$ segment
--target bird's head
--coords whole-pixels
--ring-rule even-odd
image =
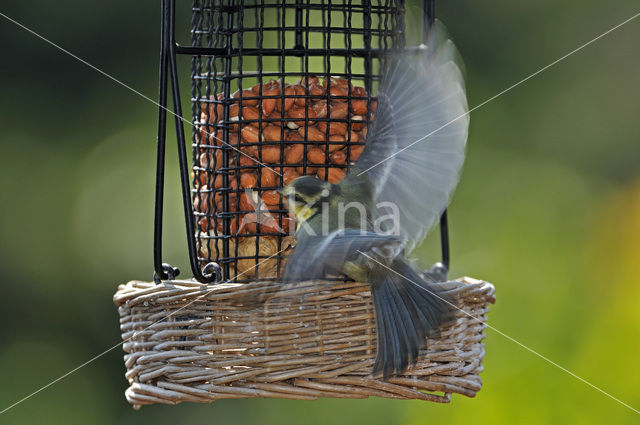
[[[280,190],[279,193],[287,199],[289,210],[294,213],[298,222],[301,223],[305,221],[315,214],[321,206],[322,202],[327,201],[333,191],[333,185],[316,177],[308,176],[303,176],[296,179]]]

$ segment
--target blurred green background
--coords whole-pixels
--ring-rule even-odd
[[[471,114],[468,160],[450,210],[453,276],[468,275],[495,283],[499,300],[490,313],[490,324],[631,405],[640,409],[640,285],[640,90],[640,17]],[[157,110],[154,106],[0,16],[0,180],[2,199],[0,214],[0,269],[2,273],[0,360],[0,411],[120,341],[117,310],[110,299],[119,283],[152,277],[152,222]],[[123,351],[118,347],[0,416],[2,424],[192,424],[446,424],[639,423],[637,414],[489,329],[483,388],[474,400],[455,395],[450,405],[388,400],[323,400],[312,402],[261,400],[218,401],[210,405],[149,406],[136,413],[126,402]],[[636,0],[622,0],[608,4],[592,0],[518,2],[457,0],[438,4],[438,15],[447,25],[466,62],[470,106],[481,102],[640,11]],[[1,11],[152,98],[156,98],[160,1],[61,2],[4,2]],[[188,271],[174,144],[170,138],[164,258]],[[419,252],[425,265],[437,260],[435,233]]]

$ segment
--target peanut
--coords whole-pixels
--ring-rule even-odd
[[[239,107],[237,103],[229,106],[229,122],[238,121],[239,119]],[[229,128],[233,131],[237,131],[237,124],[230,124]]]
[[[310,85],[315,84],[319,84],[319,79],[318,77],[313,75],[309,75],[309,76],[304,77],[299,80],[298,84],[302,86],[306,86],[308,81],[309,86]]]
[[[305,88],[301,85],[295,85],[294,87],[293,85],[294,93],[297,96],[306,96],[306,92]],[[298,97],[296,98],[295,99],[295,105],[303,107],[307,104],[306,103],[305,97]]]
[[[346,123],[342,122],[330,122],[329,135],[345,135],[346,133],[347,127]],[[320,121],[317,126],[319,130],[326,134],[327,130],[327,122]]]
[[[246,89],[242,91],[238,90],[232,94],[232,98],[237,99],[239,99],[240,95],[240,91],[242,94],[242,105],[243,107],[252,106],[256,106],[258,102],[258,100],[255,95],[251,89]]]
[[[228,141],[227,143],[224,142],[222,133],[212,132],[214,133],[210,133],[209,140],[209,146],[217,146],[233,144],[237,144],[238,138],[237,133],[233,132],[229,132],[227,137]]]
[[[332,102],[330,106],[329,117],[332,119],[343,119],[347,118],[349,109],[347,103],[337,102]]]
[[[270,124],[269,123],[262,131],[263,140],[272,142],[281,140],[281,128],[277,126]]]
[[[247,192],[244,192],[240,194],[239,203],[240,211],[254,211],[256,206],[256,202],[252,199],[251,198]]]
[[[199,155],[198,164],[201,167],[206,169],[210,168],[210,164],[212,167],[212,161],[213,157],[211,152],[205,152],[207,153],[202,153]]]
[[[236,193],[228,193],[228,197],[227,204],[229,212],[233,212],[237,211],[236,204],[237,198]],[[220,212],[224,211],[223,206],[223,193],[216,193],[215,200],[216,198],[216,212]]]
[[[259,110],[255,107],[251,106],[244,106],[241,110],[243,120],[257,120],[260,118],[260,114]],[[256,123],[250,123],[253,125],[257,125],[257,121]]]
[[[211,162],[207,163],[209,169],[211,170],[219,168],[222,163],[222,160],[223,152],[221,149],[217,149],[216,151],[215,149],[215,162]],[[208,159],[212,159],[211,155]]]
[[[260,92],[260,84],[257,84],[251,88],[251,90],[255,95],[259,95],[262,94],[264,96],[266,91],[272,90],[274,88],[279,88],[280,86],[279,82],[273,79],[270,80],[262,84],[262,92],[261,94]]]
[[[325,152],[318,148],[311,148],[307,153],[307,157],[310,162],[314,164],[324,164],[325,162]]]
[[[349,151],[350,161],[357,161],[361,155],[364,149],[364,145],[354,145],[356,146],[351,146]]]
[[[282,220],[282,225],[281,227],[283,232],[290,233],[290,234],[295,233],[296,229],[296,220],[289,217],[283,217]]]
[[[199,133],[198,142],[202,145],[209,146],[216,145],[217,147],[219,140],[217,134],[213,126],[200,126],[198,129]]]
[[[205,104],[201,104],[201,116],[200,121],[208,123],[216,123],[222,119],[223,115],[223,103],[215,103],[212,101]]]
[[[242,187],[245,188],[253,188],[255,187],[257,183],[257,179],[255,174],[250,172],[243,172],[240,176],[240,182]]]
[[[309,141],[318,142],[325,141],[325,134],[315,127],[306,127],[306,139]],[[300,135],[304,141],[305,137],[305,128],[302,127],[298,129],[299,137]]]
[[[214,188],[217,189],[221,188],[223,185],[223,175],[221,174],[217,174],[214,181]]]
[[[351,110],[354,114],[361,115],[365,115],[367,112],[367,99],[352,99],[351,104]],[[368,96],[364,88],[360,87],[354,87],[352,92],[352,96],[358,98],[364,98]]]
[[[253,166],[257,164],[256,160],[251,156],[247,156],[247,154],[240,154],[239,165],[242,167],[246,167]]]
[[[213,221],[205,217],[199,220],[198,224],[201,232],[208,232],[209,228],[213,228]]]
[[[263,146],[261,150],[262,158],[262,162],[272,163],[276,163],[280,161],[280,154],[281,150],[279,146]]]
[[[300,134],[296,131],[289,131],[285,139],[288,142],[300,142],[304,141],[304,137],[299,135]]]
[[[281,109],[285,112],[289,110],[292,106],[293,105],[295,100],[292,96],[296,93],[294,87],[290,85],[286,85],[284,92],[285,97],[284,100],[284,105],[282,105],[282,100],[279,100],[276,105],[276,109],[280,110]]]
[[[323,86],[325,89],[329,86],[334,87],[348,88],[349,85],[349,81],[345,79],[337,77],[329,77],[331,78],[326,78],[323,82]]]
[[[237,233],[237,228],[238,226],[237,221],[238,219],[236,217],[232,217],[229,219],[230,223],[229,225],[230,229],[230,234],[232,235]],[[222,234],[224,234],[224,220],[221,218],[218,219],[217,227],[217,231],[221,233]]]
[[[211,201],[211,194],[208,190],[207,185],[203,185],[200,190],[201,191],[194,196],[193,207],[194,205],[194,210],[199,211],[206,211],[211,209],[213,205]]]
[[[244,146],[240,147],[241,152],[242,152],[253,157],[257,157],[258,149],[258,147],[254,145],[250,146]]]
[[[345,152],[341,150],[337,150],[330,155],[331,162],[335,164],[341,165],[345,164],[346,160],[346,154]]]
[[[367,93],[365,89],[363,87],[359,86],[353,86],[352,89],[352,96],[358,98],[362,98],[367,97]]]
[[[205,145],[210,144],[212,138],[213,138],[215,130],[213,126],[208,126],[202,125],[198,127],[198,143]]]
[[[262,108],[265,115],[268,115],[275,109],[276,99],[263,99],[262,102]]]
[[[233,145],[237,145],[238,143],[238,137],[239,139],[238,133],[234,132],[232,133],[228,133],[228,139],[226,143],[223,143],[222,137],[219,138],[220,144]]]
[[[345,145],[345,143],[343,141],[342,143],[334,144],[329,144],[329,152],[333,152],[343,148]]]
[[[228,175],[228,183],[229,187],[233,190],[237,190],[237,183],[238,183],[235,177],[236,176],[232,174]],[[215,179],[214,182],[214,186],[217,190],[223,187],[223,174],[218,174]]]
[[[348,95],[348,91],[346,88],[338,86],[332,86],[329,90],[330,96],[333,97],[340,97],[340,98],[349,96]],[[340,100],[344,101],[347,99],[341,99]]]
[[[261,213],[260,214],[253,212],[254,213],[249,213],[244,216],[241,225],[241,231],[243,230],[247,233],[252,234],[259,233],[279,233],[279,227],[277,221],[274,217],[269,214]]]
[[[259,137],[259,133],[257,128],[252,126],[244,126],[241,131],[241,136],[242,134],[243,141],[251,143],[257,143],[259,140],[258,135]]]
[[[276,104],[276,98],[269,98],[265,99],[262,99],[262,108],[265,115],[269,115],[275,108]],[[272,85],[265,90],[263,88],[263,96],[276,96],[280,95],[280,88],[276,81],[272,81],[276,84]]]
[[[299,126],[304,126],[305,124],[304,119],[308,119],[308,124],[312,126],[314,122],[311,120],[316,118],[315,112],[311,109],[306,109],[308,108],[293,106],[288,112],[288,118],[301,119],[301,121],[294,121]]]
[[[327,113],[327,104],[326,100],[322,100],[317,102],[312,105],[312,109],[316,115],[317,118],[322,118],[326,117]]]
[[[279,111],[275,110],[267,117],[263,117],[263,121],[262,126],[263,128],[268,125],[273,125],[278,127],[282,127],[282,120],[286,117]]]
[[[199,171],[197,172],[193,172],[191,173],[191,177],[194,181],[196,186],[196,188],[201,188],[202,186],[207,184],[208,176],[211,174],[204,171]]]
[[[278,205],[280,202],[281,197],[280,196],[275,190],[269,190],[262,193],[262,199],[265,204],[269,206]]]
[[[311,84],[309,88],[309,94],[313,97],[319,97],[325,94],[324,87],[318,84]]]
[[[365,115],[367,112],[367,105],[365,100],[352,100],[351,103],[351,111],[355,114],[361,115]]]
[[[359,115],[356,115],[351,117],[351,128],[356,131],[358,131],[362,130],[363,126],[364,117]]]
[[[276,176],[274,172],[270,169],[265,167],[261,169],[260,173],[261,175],[260,180],[261,188],[274,187],[276,186]]]
[[[304,144],[294,144],[288,148],[285,154],[285,162],[288,164],[297,164],[301,162],[303,157],[304,151]]]

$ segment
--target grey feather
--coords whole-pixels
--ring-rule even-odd
[[[453,43],[446,38],[446,33],[441,25],[436,25],[423,52],[417,54],[405,53],[394,53],[390,55],[378,95],[378,108],[367,137],[365,148],[352,173],[340,184],[349,185],[358,175],[366,176],[376,191],[376,202],[391,202],[398,206],[400,213],[400,233],[405,242],[406,252],[410,252],[423,239],[445,209],[456,186],[464,159],[469,120],[464,81],[460,67],[456,62],[458,55]]]
[[[362,263],[367,262],[367,258],[358,253],[378,251],[381,257],[393,258],[401,245],[401,240],[388,235],[384,235],[372,232],[362,232],[358,230],[342,230],[333,232],[326,236],[310,236],[300,239],[288,259],[282,279],[285,283],[313,279],[323,278],[327,273],[336,275],[341,272],[339,268],[347,261]]]

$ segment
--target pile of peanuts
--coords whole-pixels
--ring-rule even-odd
[[[210,236],[199,241],[200,256],[211,259],[207,242],[214,235],[236,236],[230,240],[229,254],[233,256],[246,257],[273,255],[277,252],[277,243],[273,243],[279,236],[294,233],[296,224],[276,190],[288,184],[301,175],[314,175],[335,184],[345,178],[347,165],[356,161],[362,153],[367,132],[367,114],[372,119],[377,106],[375,100],[369,100],[364,88],[351,85],[347,79],[329,78],[322,80],[310,75],[293,84],[282,85],[275,80],[233,93],[228,109],[228,119],[224,121],[223,94],[219,95],[202,104],[195,142],[200,151],[192,175],[197,192],[194,201],[194,209],[199,218],[199,230]],[[247,261],[239,260],[236,265],[237,272],[250,275],[249,268],[255,266],[255,260]],[[222,148],[228,151],[228,164],[222,165]],[[222,129],[225,125],[227,129],[227,144],[223,144]],[[229,229],[224,229],[222,215],[229,218]],[[270,267],[261,265],[260,277],[269,277],[262,272]],[[223,204],[223,195],[228,192],[226,208]],[[213,215],[218,216],[215,230]],[[261,243],[254,241],[259,234]],[[220,256],[222,250],[218,239]],[[290,246],[296,242],[286,241]]]

